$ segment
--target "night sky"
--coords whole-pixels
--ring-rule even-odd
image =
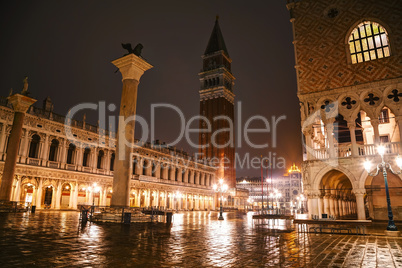
[[[22,90],[22,78],[29,76],[29,91],[38,101],[36,106],[41,106],[44,98],[49,95],[55,104],[54,112],[65,115],[70,108],[79,103],[104,101],[120,105],[121,76],[110,62],[124,54],[121,43],[143,44],[142,56],[155,67],[143,75],[139,88],[137,113],[149,121],[151,104],[166,103],[177,105],[188,118],[199,113],[199,83],[198,74],[202,66],[201,56],[204,52],[214,25],[215,17],[219,14],[219,23],[232,61],[232,72],[236,78],[234,92],[236,96],[235,102],[242,101],[242,125],[251,115],[261,115],[271,120],[272,116],[286,115],[287,119],[278,124],[278,148],[256,149],[244,146],[235,150],[241,157],[248,152],[251,157],[273,153],[286,159],[288,168],[293,162],[301,164],[300,120],[292,39],[292,29],[285,1],[164,1],[2,1],[0,6],[1,36],[0,62],[1,66],[0,95],[7,96],[11,87],[15,91]],[[156,113],[156,139],[168,142],[176,139],[180,122],[176,113],[167,109]],[[261,133],[249,135],[254,143],[263,143],[267,141],[271,145],[272,134]],[[259,176],[260,169],[237,169],[237,176]],[[88,123],[97,123],[96,111],[86,111]],[[177,147],[192,153],[196,151],[183,140]],[[279,175],[285,171],[276,169],[273,173]],[[257,121],[252,127],[262,126]],[[194,137],[194,143],[199,139]]]

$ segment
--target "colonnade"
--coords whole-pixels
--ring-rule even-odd
[[[214,202],[214,195],[186,192],[173,191],[169,190],[149,189],[132,189],[130,193],[130,206],[137,207],[157,207],[166,209],[179,210],[211,210],[215,209]]]
[[[319,191],[315,192],[310,192],[307,194],[308,198],[307,203],[310,214],[309,216],[312,217],[312,215],[318,215],[321,219],[323,214],[327,214],[327,217],[332,216],[337,218],[357,215],[358,219],[366,219],[365,215],[364,206],[364,195],[361,191],[357,191],[352,194],[339,194],[332,191],[322,192]]]
[[[82,183],[60,180],[53,180],[41,178],[32,178],[16,176],[12,189],[12,201],[31,203],[39,209],[49,208],[50,209],[76,209],[80,205],[109,206],[112,194],[112,189],[111,185],[99,185],[95,183]],[[165,209],[178,210],[211,210],[215,209],[215,198],[213,194],[209,193],[201,193],[191,190],[187,192],[179,187],[179,191],[171,190],[136,188],[132,188],[130,192],[130,207],[157,207]]]

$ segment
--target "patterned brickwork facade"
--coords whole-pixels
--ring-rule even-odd
[[[324,0],[304,0],[288,4],[294,26],[294,41],[296,57],[296,65],[298,80],[298,91],[299,95],[322,91],[387,79],[401,77],[402,73],[402,53],[401,49],[402,43],[402,0],[359,0],[355,1],[343,0],[332,1]],[[391,51],[391,56],[377,60],[356,64],[350,62],[348,39],[351,32],[363,20],[369,20],[377,22],[385,28],[389,35]]]

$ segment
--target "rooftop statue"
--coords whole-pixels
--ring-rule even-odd
[[[137,44],[133,50],[131,44],[132,43],[128,43],[124,44],[122,42],[122,47],[128,51],[129,52],[125,55],[132,54],[133,54],[140,57],[141,56],[141,52],[143,47],[144,46],[140,43]]]
[[[21,94],[27,96],[29,95],[28,88],[28,77],[26,76],[23,80],[23,88],[21,92]]]

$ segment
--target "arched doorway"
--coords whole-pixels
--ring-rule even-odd
[[[62,208],[66,208],[71,207],[71,199],[72,195],[71,190],[71,186],[69,183],[65,183],[62,185],[61,192],[62,190],[61,194],[60,207]]]
[[[43,197],[43,204],[45,209],[48,209],[54,207],[52,206],[54,195],[54,187],[51,185],[47,186],[46,186],[43,191],[44,192]]]
[[[347,218],[354,219],[357,217],[356,212],[356,202],[354,194],[352,192],[353,188],[352,184],[350,180],[343,172],[336,170],[331,170],[324,175],[321,180],[319,187],[321,194],[318,205],[318,210],[320,218],[327,218],[331,217],[340,218]]]
[[[382,173],[380,172],[377,176],[373,177],[369,176],[366,178],[365,185],[367,196],[365,200],[365,207],[369,214],[368,214],[371,219],[378,220],[388,220],[388,214],[387,203],[384,178]],[[400,197],[402,193],[402,182],[401,178],[395,175],[388,171],[387,176],[388,186],[391,204],[394,220],[402,220],[402,198]]]

